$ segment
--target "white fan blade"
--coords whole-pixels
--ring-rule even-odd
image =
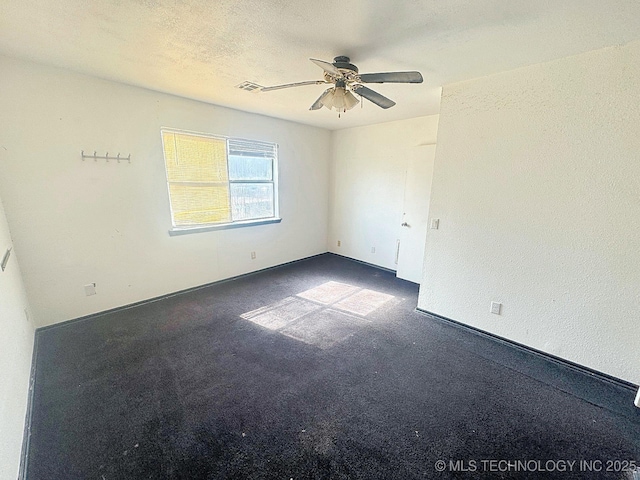
[[[317,80],[315,81],[308,81],[292,83],[273,86],[267,87],[262,87],[259,91],[264,92],[288,88],[301,86],[323,84],[330,83],[322,80]]]
[[[318,66],[324,70],[325,72],[337,77],[340,78],[343,76],[339,69],[337,68],[332,64],[331,63],[320,60],[310,58],[311,61]]]
[[[324,106],[323,105],[322,101],[325,96],[330,89],[331,91],[331,87],[329,89],[325,90],[309,109],[310,110],[316,110],[320,109]]]

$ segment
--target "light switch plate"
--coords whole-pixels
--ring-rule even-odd
[[[84,286],[85,294],[87,296],[97,295],[96,294],[96,283],[91,283]]]

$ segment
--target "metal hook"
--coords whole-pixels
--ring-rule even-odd
[[[94,161],[98,162],[97,161],[97,151],[94,151],[93,158],[94,156]]]
[[[117,160],[119,164],[120,162],[120,153],[117,154]]]
[[[129,154],[127,160],[128,158],[128,162],[131,163],[130,161],[131,159],[131,154]]]

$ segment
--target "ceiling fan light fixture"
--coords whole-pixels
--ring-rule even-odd
[[[325,91],[318,100],[319,103],[330,110],[334,108],[339,112],[344,112],[351,109],[360,102],[359,101],[352,92],[343,86],[336,86]]]
[[[334,91],[335,90],[333,98],[333,106],[336,110],[340,111],[344,110],[346,106],[345,97],[346,92],[345,87],[335,87]]]
[[[344,96],[345,106],[345,110],[349,110],[356,106],[359,102],[359,101],[351,91],[346,91],[345,98]]]
[[[335,88],[331,88],[326,91],[325,92],[320,98],[319,100],[321,104],[330,110],[332,110],[331,109],[333,105],[333,100],[335,92],[334,93]]]

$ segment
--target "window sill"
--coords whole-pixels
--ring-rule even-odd
[[[260,219],[238,222],[203,226],[191,227],[175,228],[169,231],[169,236],[175,236],[196,233],[238,228],[261,225],[279,223],[283,220],[280,218],[268,218],[266,219]]]

